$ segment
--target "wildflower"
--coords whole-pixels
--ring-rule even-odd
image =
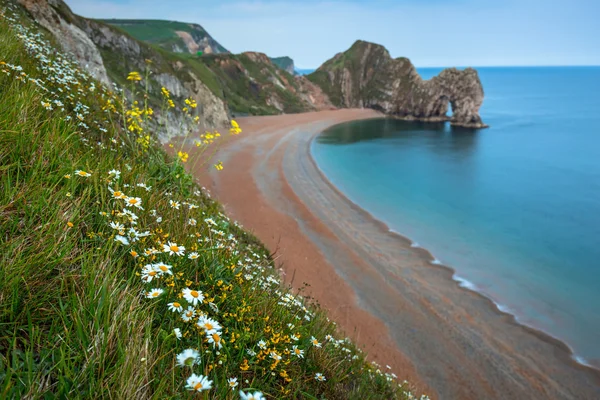
[[[222,328],[218,322],[210,318],[206,317],[202,317],[198,320],[197,325],[205,330],[207,334],[211,334],[217,332],[222,329]]]
[[[125,227],[121,223],[117,222],[110,222],[109,225],[112,229],[114,229],[118,231],[124,231]]]
[[[68,227],[71,228],[74,226],[72,222],[68,221],[67,224]]]
[[[260,340],[258,343],[258,347],[263,350],[266,349],[267,345],[267,344],[264,340]]]
[[[82,177],[86,177],[86,178],[91,176],[91,174],[86,172],[82,170],[77,170],[76,169],[75,174],[80,176]]]
[[[71,177],[71,175],[69,174],[67,174],[65,175],[64,176],[65,179],[70,179]]]
[[[190,288],[185,288],[182,293],[183,293],[183,296],[186,300],[187,301],[194,306],[197,305],[198,302],[202,302],[204,298],[202,291],[198,291],[189,289]]]
[[[249,392],[245,393],[242,391],[239,392],[241,400],[266,400],[266,399],[261,392],[257,391],[253,393]]]
[[[188,224],[192,226],[196,226],[197,224],[197,220],[193,218],[191,218],[188,220]]]
[[[220,161],[216,164],[214,164],[214,166],[217,170],[218,171],[223,170],[223,166],[221,161]]]
[[[135,72],[130,72],[127,77],[127,80],[136,81],[141,81],[142,78],[141,77],[139,73],[134,71]]]
[[[332,340],[334,338],[329,334],[325,336],[325,340],[328,341]]]
[[[311,338],[311,341],[312,345],[317,347],[320,348],[322,347],[322,344],[319,342],[318,341],[313,335]]]
[[[291,339],[295,341],[298,341],[299,339],[299,337],[295,335],[291,335],[290,338]]]
[[[187,322],[194,318],[196,314],[196,310],[193,307],[189,306],[188,305],[188,309],[185,312],[181,314],[182,319],[186,322]]]
[[[162,94],[168,99],[170,96],[170,92],[164,87],[162,87],[161,90]]]
[[[141,198],[137,197],[125,197],[125,205],[128,207],[135,207],[141,209],[143,209],[141,205],[143,203],[142,202]]]
[[[164,291],[165,290],[157,288],[155,289],[151,289],[150,291],[146,293],[146,297],[149,298],[155,298],[160,296]]]
[[[166,274],[172,275],[172,271],[171,270],[172,266],[160,262],[154,265],[154,270],[161,274],[161,275]]]
[[[114,239],[116,241],[122,244],[123,245],[129,245],[129,242],[127,238],[123,236],[119,235],[116,235]]]
[[[228,384],[231,389],[233,389],[237,387],[238,385],[237,378],[233,377],[235,378],[229,378],[228,380]]]
[[[213,346],[218,348],[221,349],[222,347],[221,340],[222,342],[222,340],[219,334],[215,331],[207,336],[208,340],[208,342],[213,344]]]
[[[177,362],[179,366],[192,366],[195,364],[200,362],[200,354],[197,350],[191,349],[186,349],[181,353],[177,355]]]
[[[270,353],[270,357],[276,361],[280,361],[282,358],[279,354],[273,351],[271,352]]]
[[[155,278],[158,274],[153,265],[150,264],[143,267],[142,271],[142,275],[141,277],[142,281],[147,282],[151,282],[153,278]]]
[[[187,384],[186,386],[189,390],[201,392],[205,390],[208,390],[212,388],[212,381],[209,380],[207,376],[199,375],[192,374],[187,380]]]
[[[246,349],[247,354],[252,357],[256,356],[256,352],[251,349]]]
[[[299,358],[304,358],[304,350],[300,349],[295,345],[294,345],[292,349],[292,353]]]
[[[176,302],[173,302],[168,304],[168,308],[172,311],[175,312],[181,312],[183,309],[182,305],[180,303]]]
[[[179,151],[178,153],[178,157],[183,163],[187,162],[189,155],[187,152],[183,152]]]
[[[46,102],[42,101],[41,104],[42,106],[48,110],[52,110],[53,109],[50,102]]]
[[[190,260],[194,260],[198,258],[199,256],[200,255],[196,252],[193,252],[189,254],[188,257]]]
[[[116,190],[114,190],[110,187],[108,187],[108,188],[111,193],[113,198],[116,199],[126,199],[127,197],[123,192]]]
[[[230,131],[232,134],[236,134],[236,135],[242,132],[242,130],[239,126],[237,122],[235,120],[231,120],[231,126]]]
[[[185,248],[186,247],[177,245],[175,242],[168,242],[168,244],[164,245],[163,246],[163,252],[167,252],[171,255],[175,255],[182,256],[184,255]]]
[[[326,379],[322,373],[316,373],[315,375],[315,379],[322,382],[325,381],[326,381]]]
[[[109,175],[113,176],[114,179],[119,179],[121,172],[117,170],[113,169],[108,172]]]
[[[180,203],[172,200],[169,200],[169,203],[171,207],[175,209],[179,209],[180,205]]]
[[[69,191],[66,195],[66,197],[71,197],[72,195]]]
[[[182,335],[180,328],[174,328],[173,332],[175,336],[177,339],[181,339]]]
[[[135,258],[137,258],[139,256],[137,252],[133,250],[131,250],[130,253],[131,256]]]

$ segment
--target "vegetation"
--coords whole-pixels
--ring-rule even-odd
[[[380,371],[347,339],[342,338],[323,312],[280,285],[273,260],[262,244],[223,214],[219,205],[186,174],[183,166],[189,155],[180,149],[175,159],[167,156],[149,128],[154,112],[145,98],[145,74],[131,70],[124,81],[129,89],[110,92],[58,52],[13,5],[0,12],[0,241],[0,398],[139,398],[270,399],[297,398],[318,399],[413,398],[406,383],[398,384],[393,374]],[[223,169],[221,162],[208,161],[215,145],[226,135],[209,131],[196,139],[196,147],[209,168]],[[167,89],[161,89],[163,107],[178,107],[193,122],[196,105],[192,98],[176,105]],[[241,134],[239,126],[233,121],[230,134]]]
[[[186,32],[192,34],[192,37],[197,41],[208,39],[215,52],[224,53],[229,51],[217,42],[199,25],[174,21],[156,20],[138,20],[116,19],[104,19],[103,22],[120,28],[138,40],[154,44],[169,50],[173,50],[173,45],[176,45],[184,51],[188,51],[186,45],[176,32]]]

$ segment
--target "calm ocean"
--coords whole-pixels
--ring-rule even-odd
[[[420,123],[381,119],[354,122],[332,127],[313,141],[312,154],[323,173],[354,202],[388,225],[390,229],[410,238],[415,244],[429,250],[439,262],[456,270],[455,278],[464,286],[480,291],[496,302],[500,309],[514,314],[521,323],[540,329],[565,342],[573,349],[579,361],[600,366],[600,100],[600,67],[566,67],[516,68],[477,68],[486,93],[481,115],[490,128],[479,131],[455,128],[443,123]],[[426,80],[438,73],[441,69],[419,69]]]

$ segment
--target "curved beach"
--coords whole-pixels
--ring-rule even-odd
[[[229,215],[250,230],[270,248],[282,265],[285,280],[297,289],[309,285],[302,293],[317,300],[348,335],[385,369],[386,363],[401,379],[407,379],[433,398],[455,399],[600,399],[600,371],[575,363],[566,345],[540,332],[517,324],[512,316],[500,312],[490,300],[472,291],[461,288],[452,278],[453,270],[430,263],[434,258],[424,249],[412,247],[410,241],[389,231],[387,227],[351,202],[323,176],[310,156],[310,143],[315,136],[329,126],[347,121],[382,116],[375,111],[359,109],[263,117],[248,117],[237,120],[245,131],[221,148],[216,156],[226,167],[220,172],[195,171],[200,180],[224,206]]]

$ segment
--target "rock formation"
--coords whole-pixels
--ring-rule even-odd
[[[289,57],[285,56],[283,57],[270,57],[271,61],[273,64],[289,73],[290,75],[294,75],[296,74],[295,70],[294,61]]]
[[[484,97],[483,89],[477,73],[474,69],[470,68],[460,71],[454,68],[445,69],[437,76],[429,80],[423,80],[407,57],[392,59],[389,53],[383,46],[363,41],[356,41],[350,49],[343,53],[339,53],[307,77],[322,88],[336,107],[366,107],[376,109],[388,114],[402,118],[426,121],[438,121],[449,120],[454,125],[475,128],[488,127],[482,121],[478,113]],[[446,116],[450,104],[452,108],[452,118]]]

